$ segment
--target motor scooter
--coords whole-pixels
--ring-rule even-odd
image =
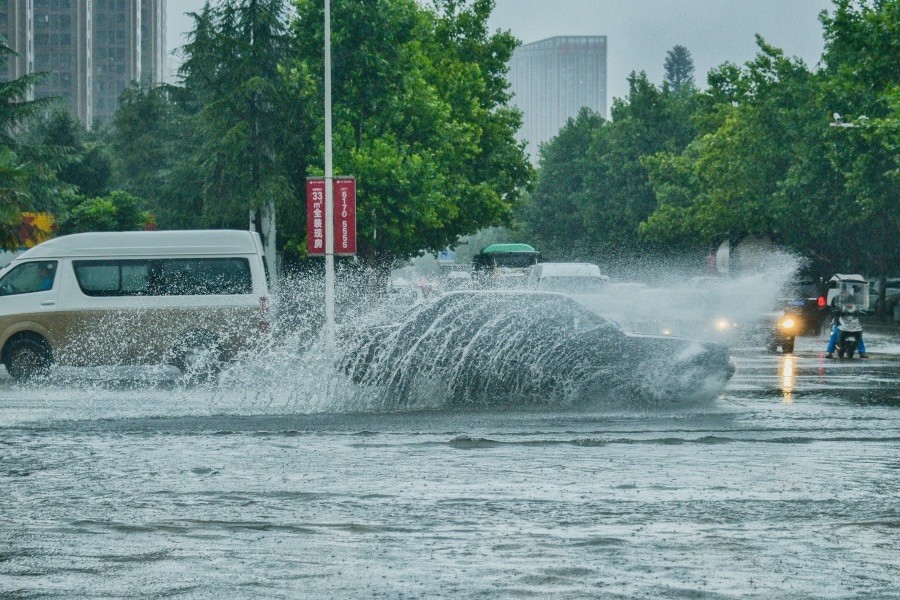
[[[837,274],[829,281],[827,299],[829,308],[834,316],[833,328],[837,328],[837,335],[836,339],[832,328],[832,337],[830,343],[834,342],[833,348],[829,345],[828,352],[836,351],[839,358],[853,358],[859,349],[861,356],[865,350],[862,341],[863,328],[859,317],[866,313],[869,305],[868,284],[861,275],[847,275]]]
[[[847,313],[836,315],[836,321],[839,331],[839,335],[836,347],[838,357],[842,358],[846,355],[847,358],[853,358],[857,350],[862,334],[863,329],[859,317],[859,312],[853,314]]]

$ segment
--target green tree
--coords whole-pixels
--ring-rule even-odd
[[[833,14],[822,13],[826,44],[822,68],[814,72],[759,39],[760,54],[743,68],[727,64],[709,73],[710,89],[698,99],[703,109],[696,119],[702,132],[682,153],[660,153],[643,159],[660,206],[640,228],[646,239],[670,243],[691,237],[709,243],[762,234],[809,257],[817,271],[875,271],[883,277],[897,264],[900,253],[900,188],[898,181],[897,89],[900,70],[900,0],[869,1],[837,0]],[[842,115],[840,123],[831,122],[833,112]]]
[[[668,85],[671,90],[676,93],[688,93],[695,90],[694,73],[694,65],[692,57],[690,53],[686,47],[677,44],[673,49],[667,52],[666,58],[664,64],[664,84]]]
[[[387,260],[414,255],[423,250],[436,251],[455,244],[460,235],[472,234],[482,227],[507,223],[532,174],[521,146],[513,136],[522,121],[519,114],[505,105],[510,98],[504,73],[516,41],[507,33],[488,33],[487,21],[494,4],[489,0],[438,0],[431,9],[413,0],[340,0],[332,2],[335,146],[335,171],[359,177],[359,239],[361,254],[369,260]],[[296,18],[292,28],[294,55],[291,69],[308,75],[321,91],[323,19],[321,2],[296,0]],[[314,121],[321,122],[320,102],[315,103]]]
[[[185,59],[179,73],[198,110],[194,119],[197,147],[191,158],[192,166],[203,184],[197,190],[206,222],[223,226],[240,226],[261,211],[263,242],[274,251],[274,223],[276,206],[291,203],[297,197],[287,164],[296,158],[297,134],[304,129],[294,116],[297,111],[296,98],[287,87],[287,79],[282,68],[287,49],[286,25],[282,0],[226,0],[213,8],[208,2],[199,14],[194,15],[195,27],[184,50]]]
[[[881,276],[883,291],[885,277],[900,264],[900,177],[898,173],[898,89],[900,85],[900,0],[836,0],[833,14],[822,14],[825,42],[824,55],[826,82],[822,103],[828,113],[837,112],[854,127],[834,128],[828,141],[829,157],[835,170],[843,177],[846,190],[854,202],[849,221],[858,229],[862,248],[853,265],[873,270]],[[878,306],[886,307],[883,296]]]
[[[148,214],[140,210],[140,199],[118,189],[107,196],[93,198],[73,197],[71,209],[58,223],[60,234],[101,231],[127,231],[142,230],[148,218]]]
[[[20,225],[22,221],[21,215],[23,208],[27,207],[29,199],[27,192],[28,173],[20,164],[17,156],[11,149],[0,146],[0,249],[16,249],[20,244]]]
[[[15,248],[19,246],[21,229],[21,212],[34,208],[34,190],[39,189],[54,177],[44,166],[30,159],[28,148],[23,148],[15,135],[18,129],[50,106],[52,99],[27,100],[28,90],[43,78],[43,74],[30,74],[13,80],[0,82],[0,244],[4,248]],[[5,69],[9,59],[15,53],[0,37],[0,69]]]
[[[597,137],[603,135],[606,123],[602,116],[583,107],[576,119],[570,119],[556,137],[541,148],[538,176],[534,191],[520,212],[519,217],[523,228],[528,234],[528,239],[538,247],[545,257],[575,258],[579,256],[593,254],[594,237],[585,225],[583,208],[590,203],[591,190],[585,179],[591,169],[591,151]]]
[[[526,231],[540,245],[561,258],[596,257],[638,257],[648,248],[637,233],[638,227],[657,207],[657,199],[651,187],[643,157],[665,151],[679,153],[693,138],[697,129],[692,119],[696,102],[693,94],[675,93],[666,86],[658,87],[652,84],[644,73],[629,76],[629,95],[614,102],[609,123],[584,112],[541,150],[539,183],[523,216]]]
[[[716,244],[725,239],[737,241],[749,235],[764,236],[800,248],[807,241],[794,235],[805,230],[796,226],[817,219],[816,215],[805,213],[789,202],[782,202],[781,188],[794,161],[807,146],[799,143],[805,127],[816,127],[810,120],[818,120],[818,131],[824,124],[814,113],[815,93],[812,75],[801,61],[787,59],[781,51],[759,39],[760,54],[742,70],[725,69],[711,76],[712,89],[703,96],[706,104],[712,99],[725,102],[713,108],[715,117],[707,116],[706,123],[716,128],[700,135],[680,153],[661,153],[645,156],[642,162],[649,169],[651,184],[660,206],[640,228],[646,239],[671,244],[693,239],[703,244]]]
[[[197,155],[198,142],[194,116],[187,107],[191,105],[186,89],[174,86],[163,86],[148,88],[134,84],[123,92],[111,129],[111,152],[113,156],[113,185],[143,199],[164,228],[186,229],[203,227],[209,223],[204,217],[203,181],[197,163],[203,159]],[[213,213],[211,208],[206,214]]]
[[[106,144],[96,136],[87,132],[82,124],[65,109],[57,108],[44,118],[36,122],[30,133],[30,144],[44,154],[46,161],[54,164],[57,178],[61,183],[73,186],[82,194],[88,196],[100,196],[109,192],[111,173],[111,160],[107,152]]]

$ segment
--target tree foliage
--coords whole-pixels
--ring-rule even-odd
[[[668,85],[671,90],[677,93],[689,93],[695,90],[694,72],[695,70],[692,57],[688,49],[681,45],[675,45],[673,49],[667,52],[666,58],[664,64],[664,83]]]
[[[888,269],[896,269],[900,252],[900,175],[898,171],[898,129],[900,122],[897,97],[900,92],[900,0],[836,0],[835,13],[822,15],[825,39],[823,101],[855,126],[835,129],[827,139],[828,157],[834,169],[842,177],[845,191],[852,202],[850,220],[861,234],[856,262],[877,269],[883,276]]]
[[[538,184],[520,218],[526,231],[549,257],[584,258],[599,255],[635,255],[642,251],[643,245],[637,234],[637,226],[657,208],[657,200],[650,183],[647,169],[642,158],[662,151],[679,152],[693,139],[696,129],[691,117],[695,101],[693,96],[676,93],[667,87],[653,85],[644,73],[632,73],[629,79],[629,94],[626,99],[613,102],[611,122],[585,111],[565,126],[559,135],[541,148]]]
[[[82,124],[66,110],[57,108],[33,126],[28,136],[32,147],[40,149],[44,156],[44,161],[55,164],[56,178],[64,185],[72,186],[80,193],[87,196],[102,196],[110,191],[112,168],[107,145],[100,136],[87,132]]]
[[[298,150],[294,133],[298,131],[296,120],[291,117],[297,98],[290,94],[282,69],[288,43],[283,3],[279,0],[226,0],[213,6],[208,1],[200,13],[193,15],[195,27],[184,50],[185,61],[180,69],[190,108],[196,111],[193,118],[194,149],[188,157],[193,173],[184,173],[200,185],[193,188],[195,199],[188,204],[201,206],[205,224],[221,226],[244,226],[250,212],[274,202],[283,204],[296,195],[288,175],[291,152]]]
[[[710,89],[700,96],[706,120],[713,127],[692,142],[680,156],[658,155],[645,158],[660,206],[640,228],[645,237],[661,242],[693,236],[707,243],[753,235],[766,236],[813,259],[824,270],[872,270],[881,273],[895,265],[900,248],[900,200],[898,196],[896,120],[892,121],[892,94],[896,92],[900,70],[900,2],[895,0],[873,3],[839,0],[832,14],[822,14],[826,43],[822,70],[810,71],[802,62],[786,58],[782,52],[759,39],[759,56],[742,68],[727,64],[710,74]],[[832,122],[835,112],[842,122]]]
[[[506,65],[517,42],[507,33],[488,33],[487,20],[494,3],[489,0],[438,0],[431,9],[413,0],[341,0],[332,3],[335,146],[335,167],[338,172],[356,175],[360,181],[358,224],[361,252],[366,258],[411,256],[422,250],[436,251],[485,226],[506,223],[532,173],[521,146],[514,141],[514,134],[521,122],[519,113],[507,107]],[[317,89],[321,89],[323,17],[320,1],[298,0],[292,33],[294,41],[294,71],[310,75]]]
[[[42,79],[44,74],[35,73],[12,80],[0,82],[0,247],[7,249],[18,248],[22,225],[21,212],[34,209],[42,210],[55,202],[64,186],[56,178],[56,168],[58,164],[42,145],[28,144],[19,134],[23,128],[52,106],[52,99],[27,100],[28,90]],[[0,69],[5,69],[9,59],[15,52],[0,39]]]
[[[643,158],[660,207],[641,225],[641,231],[647,238],[670,243],[676,240],[695,239],[705,244],[714,244],[724,239],[738,240],[749,235],[766,235],[785,243],[791,232],[783,229],[788,216],[797,216],[789,203],[779,202],[781,187],[794,158],[805,150],[796,134],[796,126],[815,116],[811,113],[810,74],[803,63],[785,58],[782,52],[759,40],[761,53],[742,70],[727,68],[718,73],[700,103],[717,108],[714,129],[700,134],[680,153],[661,153]],[[728,104],[713,105],[712,100],[729,98]]]
[[[96,231],[131,231],[143,229],[149,218],[149,214],[140,210],[141,200],[121,190],[116,190],[107,196],[90,198],[78,196],[71,199],[71,205],[67,213],[63,216],[58,224],[60,234],[67,234]]]
[[[628,97],[615,103],[610,123],[579,117],[543,148],[539,184],[522,218],[527,230],[550,249],[561,243],[582,256],[584,247],[605,256],[628,245],[707,250],[728,239],[735,243],[748,236],[766,237],[809,258],[814,269],[824,273],[841,270],[886,273],[900,264],[900,151],[900,0],[836,0],[833,10],[822,15],[826,49],[819,68],[813,69],[758,38],[758,55],[744,65],[726,63],[709,72],[706,90],[679,88],[677,46],[666,58],[666,79],[659,88],[640,76],[633,76]],[[559,225],[543,222],[555,214]],[[566,173],[567,163],[578,173]]]
[[[509,33],[489,32],[487,25],[493,0],[440,0],[425,6],[415,0],[333,0],[332,11],[334,157],[335,173],[358,177],[358,225],[360,253],[369,260],[412,256],[423,250],[438,250],[485,226],[507,223],[533,173],[514,135],[522,120],[508,105],[506,67],[516,42]],[[323,3],[295,0],[289,17],[280,0],[229,0],[216,4],[207,3],[194,17],[194,28],[184,49],[180,84],[161,90],[127,89],[113,126],[114,182],[124,189],[147,200],[162,227],[244,227],[249,213],[274,201],[279,214],[281,246],[294,251],[305,246],[305,179],[323,173]]]

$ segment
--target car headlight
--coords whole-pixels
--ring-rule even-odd
[[[795,328],[797,324],[793,318],[785,318],[779,324],[781,328],[787,330],[791,330]]]
[[[731,322],[725,319],[720,319],[715,322],[715,326],[717,330],[722,331],[726,331],[734,327],[734,323]]]

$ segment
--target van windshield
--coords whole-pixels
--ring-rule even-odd
[[[83,260],[73,261],[74,271],[82,292],[89,296],[167,296],[190,295],[236,295],[252,293],[252,281],[248,258],[196,258],[112,260]]]

